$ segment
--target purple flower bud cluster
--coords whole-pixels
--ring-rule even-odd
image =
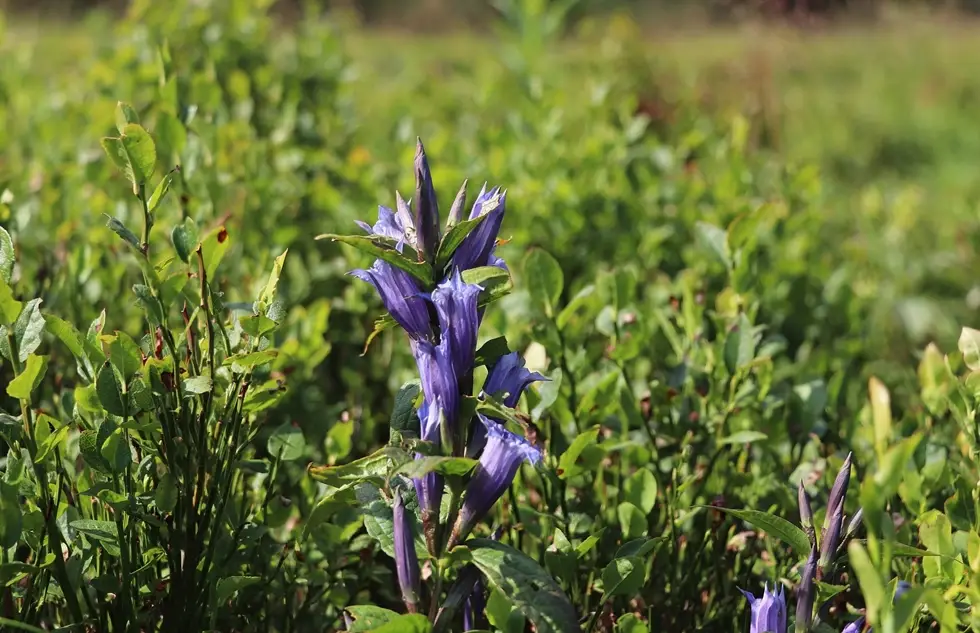
[[[466,271],[488,265],[507,270],[506,264],[495,254],[497,238],[505,212],[506,192],[484,186],[473,204],[467,220],[479,222],[471,226],[452,254],[444,253],[436,193],[422,141],[418,142],[414,164],[415,197],[408,202],[396,194],[396,210],[380,206],[376,224],[358,223],[368,233],[390,239],[398,253],[408,258],[405,247],[411,247],[418,261],[432,267],[434,283],[426,288],[411,273],[380,258],[368,269],[352,271],[352,275],[373,285],[392,318],[408,335],[419,374],[423,396],[418,412],[421,438],[443,454],[479,459],[465,489],[446,547],[462,542],[511,484],[522,462],[538,463],[542,453],[527,440],[505,429],[502,420],[463,414],[464,398],[473,395],[473,378],[478,332],[484,311],[480,303],[482,288],[464,280]],[[507,407],[514,407],[530,383],[546,379],[527,370],[520,355],[514,352],[501,357],[491,367],[480,396],[498,396]],[[427,546],[434,556],[440,555],[440,512],[444,490],[444,477],[432,471],[414,480]],[[407,533],[409,525],[396,494],[396,548],[399,583],[408,609],[412,610],[417,596],[418,564]],[[449,215],[450,228],[462,222],[466,197],[465,181],[452,205]]]
[[[855,536],[861,523],[862,513],[860,509],[850,518],[845,531],[844,526],[844,507],[853,457],[849,453],[837,475],[829,496],[825,519],[818,544],[809,497],[801,483],[798,490],[799,510],[802,527],[810,543],[810,552],[801,572],[801,578],[797,593],[795,627],[796,633],[803,633],[811,630],[813,623],[813,611],[817,590],[817,581],[832,582],[837,556],[846,546],[849,540]],[[786,633],[786,603],[782,588],[771,593],[765,585],[763,596],[757,599],[750,592],[742,591],[750,603],[752,615],[749,633]],[[870,627],[865,632],[865,618],[861,616],[843,628],[842,633],[870,633]],[[895,601],[912,587],[906,581],[899,581],[896,590]]]

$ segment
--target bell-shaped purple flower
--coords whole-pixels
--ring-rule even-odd
[[[446,424],[453,428],[457,418],[459,402],[459,388],[455,373],[445,347],[441,345],[437,346],[427,341],[421,341],[415,344],[413,352],[416,361],[425,402],[441,402],[441,412]],[[440,433],[438,418],[435,418],[435,424],[429,424],[428,416],[423,416],[420,410],[420,421],[422,421],[422,440],[437,442]]]
[[[438,520],[442,496],[444,488],[444,481],[443,476],[435,472],[429,472],[413,480],[424,521]],[[441,405],[443,400],[437,398],[432,406],[425,399],[419,408],[419,415],[421,430],[421,438],[437,446],[441,446],[440,429],[440,421],[444,419],[444,411]],[[422,454],[415,457],[421,458]]]
[[[458,518],[449,541],[450,548],[464,540],[476,523],[484,517],[512,483],[521,464],[525,461],[535,464],[541,461],[541,451],[521,437],[507,430],[499,424],[478,413],[478,420],[485,426],[487,435],[486,445],[467,487]]]
[[[852,459],[852,455],[849,453],[836,478],[830,493],[821,537],[821,548],[819,564],[822,579],[824,579],[832,569],[833,563],[836,557],[837,548],[842,535],[844,519],[844,506],[849,482]]]
[[[440,241],[440,221],[437,201],[429,167],[422,141],[418,139],[414,165],[416,182],[415,197],[413,201],[414,209],[414,224],[417,236],[417,249],[420,258],[424,258],[429,261],[433,261]]]
[[[393,521],[393,538],[397,577],[403,600],[409,613],[417,612],[421,584],[420,579],[420,571],[411,524],[407,514],[399,491],[395,490],[394,496]]]
[[[781,586],[777,591],[770,592],[767,583],[764,588],[763,597],[755,598],[753,594],[744,590],[740,590],[750,603],[751,611],[750,633],[786,633],[787,609],[784,591]]]
[[[408,273],[378,258],[369,269],[359,269],[351,271],[351,275],[370,283],[375,287],[385,307],[395,320],[408,334],[410,338],[417,341],[429,339],[432,335],[427,306],[424,300],[420,295],[421,291],[414,278]]]
[[[470,631],[480,628],[482,625],[483,616],[486,606],[485,590],[482,581],[478,578],[471,592],[467,597],[463,606],[463,631]]]
[[[479,285],[464,283],[458,270],[431,292],[431,299],[437,313],[440,330],[440,344],[441,352],[448,360],[459,385],[465,384],[464,378],[471,373],[473,369],[479,325],[477,311],[479,295],[482,289]]]
[[[502,402],[507,407],[514,408],[525,390],[533,382],[550,380],[540,374],[532,372],[525,367],[525,359],[517,352],[511,352],[499,358],[490,370],[482,390],[484,394],[493,395],[504,395]],[[486,429],[483,424],[474,426],[467,450],[467,455],[471,457],[476,456],[486,443]]]
[[[402,253],[405,243],[414,238],[414,229],[410,215],[406,217],[404,214],[397,214],[387,207],[379,205],[378,221],[372,226],[362,221],[355,221],[359,226],[370,234],[392,238],[396,243],[395,249]]]
[[[474,203],[470,215],[470,219],[474,219],[484,215],[488,216],[470,233],[466,236],[453,255],[452,267],[461,270],[466,270],[477,267],[497,264],[500,260],[493,255],[494,249],[505,211],[506,192],[502,192],[496,187],[487,192],[485,186]]]
[[[850,623],[843,629],[841,633],[860,633],[863,629],[865,621],[864,615]]]

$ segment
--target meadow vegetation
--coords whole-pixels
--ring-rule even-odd
[[[686,630],[784,632],[787,612],[797,631],[840,631],[861,617],[878,632],[980,630],[980,387],[979,257],[980,232],[978,28],[966,18],[903,18],[886,11],[880,24],[807,30],[769,24],[677,30],[620,15],[580,19],[568,30],[560,3],[512,0],[494,24],[438,35],[356,29],[345,18],[308,12],[286,26],[269,13],[269,0],[136,0],[122,19],[95,13],[76,23],[0,18],[0,627],[30,631],[597,631],[631,633]],[[782,601],[783,620],[763,623],[748,614]],[[468,178],[466,203],[453,210],[457,189]]]

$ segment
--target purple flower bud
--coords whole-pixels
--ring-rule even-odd
[[[416,230],[419,257],[432,262],[438,247],[440,238],[440,225],[438,205],[429,167],[422,142],[418,139],[414,165],[416,182],[415,196],[413,203],[415,212],[414,223]]]
[[[481,626],[486,605],[485,592],[482,581],[478,578],[470,594],[466,599],[464,603],[463,617],[464,623],[463,630],[468,631],[477,629]]]
[[[901,598],[904,594],[912,588],[912,585],[906,581],[900,580],[897,584],[894,599],[896,601]]]
[[[536,372],[532,372],[525,368],[525,361],[519,353],[511,352],[501,357],[492,367],[482,389],[483,393],[490,395],[507,393],[502,402],[506,407],[515,408],[522,394],[531,383],[538,381],[545,381],[550,380]],[[486,443],[486,428],[482,425],[475,425],[473,431],[467,451],[467,455],[471,457],[476,456]]]
[[[396,490],[394,494],[393,523],[393,535],[397,576],[403,600],[409,613],[416,613],[420,592],[420,570],[411,526],[402,501],[400,492]]]
[[[778,591],[770,592],[767,583],[764,588],[764,595],[760,598],[755,598],[753,594],[740,589],[741,593],[748,599],[751,609],[750,633],[786,633],[787,610],[784,591],[781,586]]]
[[[436,472],[429,472],[418,478],[413,480],[423,517],[428,522],[433,520],[438,521],[444,485],[444,478]],[[422,439],[433,443],[437,446],[441,444],[439,431],[440,421],[444,416],[441,404],[442,400],[437,398],[434,406],[430,406],[428,402],[424,401],[419,408],[419,414]],[[423,455],[416,455],[417,460]]]
[[[370,234],[387,237],[396,241],[396,249],[401,253],[405,243],[414,232],[414,228],[411,223],[411,217],[400,214],[396,215],[389,207],[379,206],[378,221],[372,226],[362,221],[355,221],[358,225]]]
[[[501,425],[478,413],[478,420],[485,426],[487,435],[486,444],[472,477],[468,483],[459,516],[450,539],[449,547],[462,542],[468,535],[473,526],[486,515],[511,484],[521,464],[526,461],[536,464],[541,460],[541,452],[523,438],[507,430]]]
[[[866,619],[862,616],[857,619],[846,626],[842,631],[842,633],[860,633],[862,630]]]
[[[385,307],[395,320],[408,334],[414,340],[424,340],[432,337],[427,306],[424,300],[419,296],[421,291],[413,277],[408,273],[384,261],[379,259],[370,268],[351,271],[351,275],[372,284],[377,291]]]
[[[491,259],[505,211],[506,192],[502,192],[496,187],[487,192],[484,187],[474,204],[469,219],[474,219],[483,215],[488,215],[463,241],[453,255],[452,267],[461,270],[466,270],[480,266],[495,265],[498,260],[494,255],[493,265]]]
[[[836,478],[829,496],[825,520],[823,525],[819,565],[822,578],[827,576],[831,569],[835,558],[843,527],[844,515],[844,507],[850,474],[852,455],[849,453]]]
[[[815,580],[817,564],[817,548],[814,542],[811,547],[811,551],[801,573],[801,580],[797,595],[797,606],[795,626],[797,633],[808,631],[812,622],[813,614],[813,607],[816,596],[816,589]]]

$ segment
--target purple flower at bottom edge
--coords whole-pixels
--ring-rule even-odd
[[[741,593],[749,600],[752,614],[750,626],[750,633],[786,633],[787,611],[785,596],[782,586],[776,591],[770,592],[767,583],[764,587],[763,597],[755,598],[753,594],[740,589]]]
[[[536,372],[532,372],[525,367],[525,359],[517,352],[512,352],[503,356],[493,365],[483,386],[482,392],[492,395],[503,392],[507,394],[502,402],[506,407],[515,408],[521,396],[530,384],[537,381],[548,381],[549,379]],[[475,425],[472,430],[472,435],[467,450],[467,457],[475,457],[483,448],[486,442],[486,428],[482,425]]]
[[[843,629],[841,633],[859,633],[862,631],[865,621],[864,615],[850,623]]]
[[[470,233],[463,240],[455,252],[452,259],[452,268],[463,270],[490,265],[496,265],[499,260],[493,253],[505,211],[506,192],[501,192],[497,186],[487,192],[484,187],[473,206],[470,215],[471,220],[484,215],[488,216]]]
[[[427,305],[420,296],[421,290],[411,275],[387,262],[379,259],[368,269],[359,269],[349,272],[352,276],[372,284],[378,293],[385,307],[395,320],[413,340],[424,340],[432,337]]]
[[[409,612],[416,612],[421,587],[420,571],[411,524],[405,510],[400,492],[396,490],[394,494],[393,523],[393,538],[397,577],[403,600]]]
[[[521,437],[507,430],[501,425],[478,413],[478,419],[485,426],[487,435],[486,444],[473,475],[466,488],[463,502],[450,541],[451,546],[464,540],[474,525],[486,515],[511,484],[521,464],[525,461],[535,464],[541,461],[541,451]]]

